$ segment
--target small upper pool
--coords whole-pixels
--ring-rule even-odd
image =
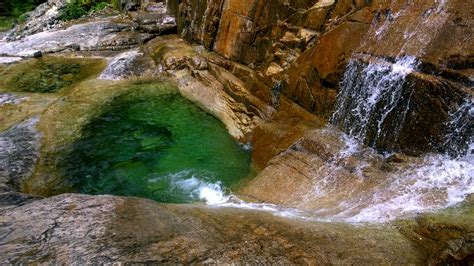
[[[81,138],[74,143],[68,155],[63,158],[61,165],[74,191],[89,194],[107,194],[146,197],[160,202],[177,203],[187,203],[201,200],[203,191],[210,189],[221,191],[234,185],[250,174],[250,151],[246,150],[234,141],[220,121],[208,114],[176,92],[158,93],[137,89],[116,97],[101,113],[82,129]]]
[[[55,93],[72,86],[84,80],[100,73],[105,66],[105,61],[100,59],[90,58],[71,58],[48,56],[30,59],[9,65],[0,66],[0,74],[5,78],[0,81],[0,91],[5,90],[18,92],[41,93]]]

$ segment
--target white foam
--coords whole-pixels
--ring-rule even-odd
[[[220,187],[206,187],[202,190],[206,196],[201,197],[210,205],[254,210],[259,211],[269,212],[276,216],[314,221],[339,221],[355,223],[364,222],[381,223],[404,217],[409,217],[421,212],[429,212],[449,207],[462,202],[470,195],[474,193],[474,155],[470,153],[462,157],[452,158],[446,155],[436,154],[431,154],[421,158],[394,164],[398,168],[385,172],[382,180],[376,180],[377,184],[373,186],[373,177],[366,175],[365,168],[372,169],[374,162],[384,160],[383,156],[377,155],[375,151],[362,145],[352,137],[343,134],[345,144],[337,154],[338,160],[328,162],[331,169],[337,169],[344,165],[344,160],[358,159],[357,168],[351,173],[360,177],[353,185],[365,189],[362,193],[351,194],[350,198],[344,199],[335,206],[308,211],[280,206],[274,204],[245,202],[234,195],[227,193]],[[331,190],[338,189],[338,182],[331,173],[321,172],[321,175],[314,184],[314,189],[308,197],[317,198],[331,197]],[[471,142],[470,149],[474,148]]]
[[[170,186],[173,188],[183,192],[193,199],[202,201],[210,205],[218,205],[229,201],[229,197],[225,191],[225,190],[220,182],[213,182],[207,181],[209,173],[203,172],[198,172],[188,169],[175,173],[171,173],[167,175],[148,179],[148,182],[154,183],[159,181],[166,180],[170,182]]]
[[[421,212],[433,211],[451,206],[460,203],[465,200],[468,195],[474,193],[474,162],[466,157],[462,159],[450,159],[449,157],[440,155],[430,155],[426,157],[421,165],[415,164],[405,171],[393,173],[387,186],[374,189],[374,196],[366,204],[369,206],[359,209],[358,213],[352,216],[346,216],[347,213],[341,213],[338,217],[350,222],[361,222],[386,221],[395,219],[402,216],[411,215]],[[348,201],[345,207],[352,210],[358,208],[357,204],[353,201]]]
[[[207,204],[211,205],[215,205],[222,204],[228,201],[229,197],[225,195],[225,194],[220,184],[206,184],[204,185],[199,187],[199,198],[207,203]]]
[[[8,93],[0,93],[0,106],[4,105],[9,104],[17,105],[21,103],[27,97],[21,97]]]

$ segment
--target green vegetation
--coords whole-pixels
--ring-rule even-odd
[[[11,29],[14,24],[19,22],[23,22],[26,18],[24,14],[32,10],[41,3],[46,2],[46,0],[2,0],[0,3],[0,31]]]
[[[0,31],[9,30],[16,23],[20,23],[26,20],[25,13],[31,11],[40,4],[45,2],[48,0],[0,0]],[[94,13],[104,9],[109,5],[115,9],[120,11],[120,0],[72,0],[61,13],[60,18],[62,20],[70,20],[79,18],[90,13]]]
[[[2,0],[3,3],[0,3],[0,16],[2,17],[13,18],[18,18],[24,13],[32,10],[37,6],[42,3],[46,2],[46,0]]]
[[[0,32],[3,31],[7,30],[11,28],[12,28],[13,24],[14,24],[14,20],[13,18],[1,17],[0,18]]]
[[[98,12],[98,11],[102,10],[107,7],[111,3],[113,7],[115,0],[75,0],[68,3],[66,7],[63,11],[60,17],[61,20],[70,20],[79,18],[90,13]]]

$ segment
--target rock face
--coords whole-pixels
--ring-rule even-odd
[[[0,133],[0,189],[2,192],[10,190],[12,188],[18,190],[23,179],[31,175],[39,155],[39,141],[40,137],[35,127],[38,120],[34,118],[15,126],[4,132]]]
[[[59,18],[61,10],[65,8],[67,4],[68,0],[48,0],[47,2],[40,5],[33,11],[26,14],[26,22],[18,25],[6,36],[6,39],[11,41],[17,39],[30,35],[54,28],[59,26]]]
[[[323,80],[328,75],[328,71],[343,71],[344,66],[340,66],[341,55],[347,58],[352,50],[358,46],[358,41],[368,28],[374,11],[368,8],[361,12],[347,23],[348,17],[368,4],[360,1],[326,1],[322,2],[312,1],[227,1],[223,3],[219,1],[198,6],[190,1],[183,1],[180,6],[181,17],[187,18],[194,23],[181,23],[179,30],[187,40],[198,42],[228,58],[252,65],[263,73],[269,73],[270,80],[287,80],[295,75],[305,74],[302,78],[308,78],[310,87],[316,82],[322,83],[318,77],[310,77],[309,68],[315,64],[327,69],[323,76]],[[314,111],[314,101],[304,105],[303,101],[314,98],[307,95],[307,91],[302,91],[298,96],[296,86],[283,90],[285,94],[310,111]],[[299,73],[285,72],[293,63],[297,64],[294,68]],[[284,84],[294,86],[298,84],[292,80]],[[324,110],[319,110],[317,114],[324,115]],[[316,68],[317,75],[324,70]],[[334,102],[335,93],[333,92],[332,100],[327,100]],[[195,11],[191,17],[189,10]],[[341,22],[346,25],[337,27]],[[326,116],[331,112],[326,109]],[[317,52],[318,55],[311,56]],[[349,39],[348,35],[353,36]]]
[[[472,74],[472,68],[462,63],[465,67],[456,67],[450,63],[448,57],[460,62],[468,62],[473,53],[472,46],[472,32],[468,32],[465,26],[474,24],[472,20],[465,20],[462,27],[457,21],[461,18],[470,16],[461,5],[461,1],[426,1],[422,4],[404,6],[394,1],[388,8],[389,12],[378,16],[375,24],[371,26],[360,48],[356,48],[357,54],[351,59],[342,84],[342,94],[347,94],[347,87],[360,87],[362,92],[373,90],[378,94],[367,94],[368,98],[356,100],[357,96],[351,96],[353,102],[372,100],[374,105],[369,108],[363,107],[364,111],[368,111],[367,119],[372,121],[366,126],[369,128],[364,137],[365,143],[382,151],[401,151],[408,154],[420,154],[425,152],[446,150],[445,140],[446,126],[451,120],[450,114],[457,113],[466,100],[472,103],[473,85],[469,78]],[[339,114],[336,123],[347,132],[351,131],[344,123]],[[383,88],[384,82],[399,83],[394,87],[390,87],[390,91]],[[372,73],[385,70],[385,78]],[[396,66],[388,73],[383,65]],[[353,74],[354,64],[363,65]],[[459,44],[444,45],[454,40]],[[350,95],[358,95],[357,91],[350,91]],[[463,154],[467,147],[459,148]],[[352,115],[343,111],[346,118]],[[349,108],[355,110],[360,109],[354,106]],[[338,102],[336,109],[341,108]],[[353,119],[351,123],[358,124]],[[469,142],[468,138],[462,142]],[[446,38],[449,31],[450,37]]]
[[[352,53],[369,54],[373,56],[365,64],[382,60],[390,61],[399,56],[412,56],[417,58],[421,64],[414,74],[410,74],[403,86],[409,91],[416,87],[413,94],[404,99],[411,103],[408,107],[400,103],[398,109],[408,109],[407,116],[398,135],[383,140],[368,136],[366,143],[382,151],[401,151],[411,155],[440,150],[449,113],[455,113],[461,104],[459,99],[472,97],[472,68],[471,64],[473,35],[470,28],[473,7],[463,1],[426,1],[422,3],[405,5],[403,1],[274,1],[229,1],[206,2],[182,1],[176,12],[180,19],[178,31],[187,40],[199,43],[227,58],[247,64],[258,73],[258,80],[265,85],[267,94],[276,82],[282,81],[282,94],[310,112],[327,120],[333,113],[344,73]],[[389,134],[397,131],[396,126],[388,122],[384,125],[383,132]],[[451,99],[439,105],[440,95],[445,95]],[[425,110],[418,106],[431,106]]]
[[[35,127],[38,119],[33,118],[29,120],[12,127],[8,130],[0,133],[0,208],[12,204],[19,204],[23,202],[27,202],[33,197],[18,192],[23,181],[31,175],[39,156],[39,143],[40,137],[39,133]]]

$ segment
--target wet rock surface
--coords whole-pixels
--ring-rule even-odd
[[[19,205],[30,201],[36,197],[18,192],[23,181],[31,175],[33,171],[39,156],[40,134],[36,128],[37,118],[33,118],[14,126],[7,130],[0,133],[0,208],[11,205]]]
[[[319,218],[331,221],[368,222],[376,220],[380,222],[392,220],[402,217],[413,217],[417,210],[438,210],[461,202],[470,195],[472,188],[472,176],[473,166],[470,158],[450,159],[445,155],[433,155],[420,158],[400,155],[384,156],[371,149],[364,146],[333,128],[322,128],[324,129],[307,130],[303,137],[299,138],[288,149],[283,149],[267,163],[266,167],[253,179],[240,189],[239,193],[255,201],[270,203],[302,210],[308,210]]]
[[[438,150],[443,141],[440,136],[446,123],[447,113],[451,113],[460,104],[455,100],[434,106],[438,101],[434,91],[454,100],[461,90],[472,96],[472,69],[471,64],[473,36],[469,26],[472,22],[471,6],[463,6],[465,1],[428,1],[416,4],[407,4],[402,1],[385,2],[377,1],[297,1],[291,2],[279,1],[215,2],[211,3],[183,1],[177,11],[179,34],[187,40],[201,44],[227,58],[246,64],[256,71],[258,81],[265,84],[265,94],[277,82],[281,82],[282,94],[295,103],[322,118],[329,119],[334,110],[337,96],[341,89],[341,82],[353,52],[372,55],[371,62],[382,60],[397,60],[397,56],[414,56],[421,62],[420,75],[411,75],[407,86],[430,87],[430,90],[418,91],[411,99],[410,114],[399,142],[390,147],[389,141],[370,145],[384,151],[400,151],[410,154],[420,154],[424,152]],[[423,126],[421,138],[408,138],[414,135],[412,129]],[[429,121],[438,129],[429,131],[421,121]],[[432,106],[432,116],[418,106]],[[383,131],[388,134],[396,130],[393,125],[387,126]]]
[[[99,79],[110,80],[119,80],[128,78],[135,77],[143,76],[148,74],[151,75],[153,71],[153,61],[149,58],[145,57],[138,49],[134,49],[119,54],[109,59],[108,65],[99,77]]]
[[[227,64],[234,65],[220,57],[201,50],[197,47],[188,45],[182,40],[172,36],[153,39],[147,46],[147,52],[155,61],[160,69],[170,75],[177,83],[181,94],[195,102],[223,121],[231,135],[242,142],[248,142],[253,128],[271,115],[273,109],[251,93],[250,88],[240,79],[225,68]]]
[[[465,249],[456,249],[454,243],[460,243],[473,233],[472,223],[467,220],[460,222],[468,213],[468,209],[460,210],[454,214],[420,216],[416,222],[403,222],[393,225],[356,225],[332,223],[308,222],[275,217],[268,213],[226,208],[184,205],[162,205],[149,200],[106,196],[92,196],[66,194],[39,200],[19,206],[0,209],[1,224],[0,231],[4,236],[0,241],[3,252],[0,256],[1,263],[108,263],[113,262],[136,263],[230,263],[234,262],[265,263],[370,263],[421,264],[427,261],[434,263],[468,260],[467,255],[471,251],[467,245]],[[439,241],[434,247],[430,245],[435,230]],[[457,217],[456,227],[450,227],[450,221]]]
[[[131,25],[124,23],[115,23],[108,21],[99,21],[76,25],[63,30],[42,32],[28,36],[18,41],[8,42],[0,46],[0,54],[12,56],[31,57],[35,52],[40,51],[43,53],[50,53],[64,51],[87,50],[95,50],[120,49],[129,48],[137,45],[140,40],[150,38],[146,34],[141,36],[131,32]]]

